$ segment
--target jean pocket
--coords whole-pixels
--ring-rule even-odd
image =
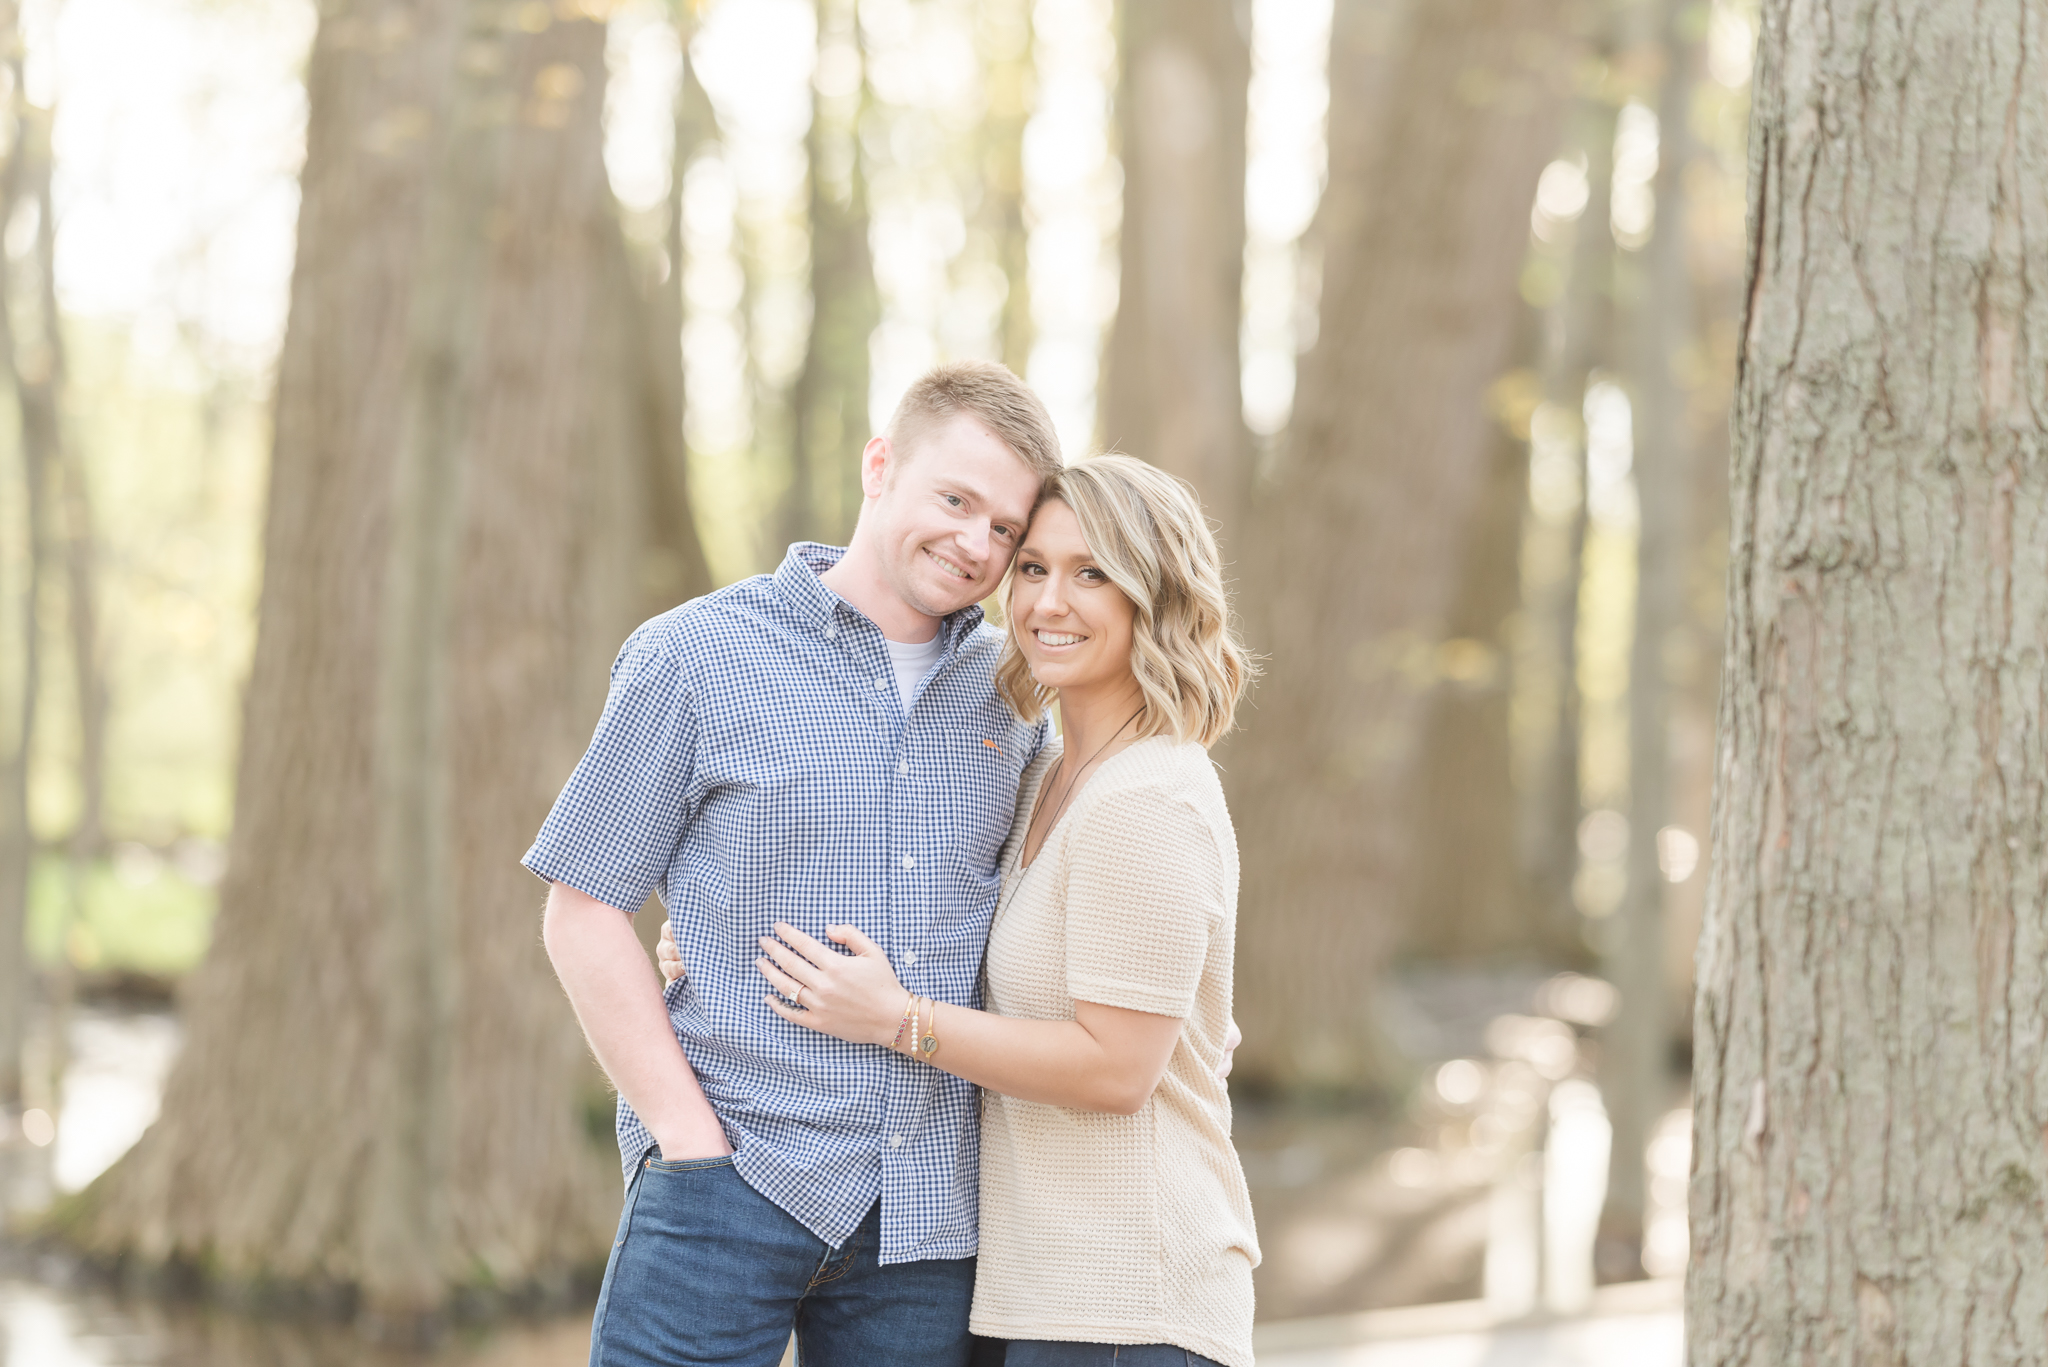
[[[643,1162],[643,1166],[650,1171],[663,1172],[687,1172],[733,1166],[734,1154],[707,1158],[683,1160],[667,1160],[651,1154]]]

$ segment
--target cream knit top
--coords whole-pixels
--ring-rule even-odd
[[[1229,1137],[1231,1114],[1226,1085],[1215,1076],[1230,1019],[1238,863],[1233,831],[1213,764],[1202,747],[1153,736],[1105,760],[1077,794],[1027,870],[1017,867],[1035,798],[1060,745],[1051,743],[1026,773],[1002,864],[1004,888],[989,938],[985,968],[987,1008],[1004,1016],[1072,1020],[1075,999],[1180,1018],[1186,1022],[1159,1087],[1136,1115],[1120,1116],[1023,1101],[984,1091],[979,1258],[971,1324],[977,1334],[1001,1338],[1179,1346],[1232,1367],[1252,1367],[1253,1269],[1260,1259],[1247,1187]]]

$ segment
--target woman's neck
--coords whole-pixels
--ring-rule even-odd
[[[1131,733],[1127,726],[1143,705],[1143,693],[1134,677],[1126,676],[1123,680],[1086,690],[1064,689],[1059,694],[1060,728],[1064,750],[1071,764],[1080,764],[1111,743],[1121,729],[1126,740]]]

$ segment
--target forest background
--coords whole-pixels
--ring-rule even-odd
[[[746,0],[661,4],[66,0],[6,7],[0,436],[0,932],[30,952],[0,956],[0,1098],[13,1147],[50,1148],[74,1003],[181,983],[186,1047],[149,1140],[68,1208],[73,1238],[114,1258],[206,1264],[227,1281],[342,1285],[398,1323],[466,1287],[542,1284],[608,1241],[608,1108],[531,933],[540,892],[513,864],[594,719],[611,651],[638,619],[772,564],[790,539],[844,540],[855,452],[919,370],[950,356],[1003,359],[1046,398],[1070,458],[1114,445],[1193,480],[1220,526],[1248,635],[1269,666],[1223,763],[1245,854],[1239,984],[1247,1158],[1275,1239],[1261,1301],[1297,1314],[1435,1293],[1492,1275],[1468,1237],[1441,1286],[1389,1289],[1389,1243],[1345,1234],[1397,1206],[1466,1211],[1544,1137],[1544,1096],[1591,1078],[1614,1139],[1600,1266],[1612,1278],[1684,1266],[1682,1118],[1725,577],[1727,424],[1736,353],[1753,12],[1739,0],[1035,0]],[[1375,1186],[1333,1226],[1314,1222],[1348,1141]],[[310,1145],[347,1160],[302,1189]],[[256,1094],[279,1116],[230,1120]]]

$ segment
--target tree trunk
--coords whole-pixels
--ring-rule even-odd
[[[1405,954],[1433,960],[1520,959],[1542,962],[1560,958],[1560,946],[1546,940],[1543,920],[1531,916],[1517,855],[1515,794],[1510,769],[1510,632],[1519,602],[1522,516],[1527,500],[1527,448],[1507,430],[1496,427],[1485,436],[1488,448],[1476,507],[1457,537],[1460,563],[1442,640],[1425,666],[1433,684],[1426,705],[1416,785],[1413,880],[1402,909]]]
[[[1029,0],[989,0],[976,7],[977,45],[983,60],[988,99],[978,136],[981,149],[978,224],[991,241],[995,263],[1005,276],[1006,288],[998,322],[997,357],[1019,377],[1027,373],[1035,335],[1029,287],[1029,230],[1025,217],[1023,138],[1035,99],[1034,25]]]
[[[644,347],[627,346],[619,360],[625,414],[637,413],[645,439],[627,444],[641,452],[643,497],[633,515],[645,521],[640,582],[644,597],[641,618],[653,616],[714,587],[688,495],[689,461],[684,432],[686,390],[682,348],[684,268],[683,187],[688,165],[713,130],[708,101],[696,77],[688,47],[696,27],[686,6],[676,16],[682,69],[677,91],[671,173],[664,238],[665,270],[635,270],[622,235],[613,235],[607,251],[625,272],[613,282],[623,309],[641,315],[648,339]]]
[[[1577,496],[1561,516],[1532,515],[1525,587],[1529,627],[1540,655],[1540,669],[1553,686],[1545,700],[1545,737],[1526,784],[1521,832],[1523,862],[1535,914],[1561,939],[1583,924],[1573,893],[1579,859],[1578,830],[1583,814],[1580,761],[1582,701],[1578,675],[1579,615],[1589,517],[1585,397],[1592,368],[1607,361],[1612,324],[1615,244],[1610,227],[1615,105],[1602,95],[1582,101],[1577,110],[1578,142],[1586,160],[1587,202],[1573,228],[1566,287],[1549,320],[1544,392],[1560,429],[1548,438],[1569,443]],[[1598,50],[1611,60],[1612,36],[1602,32]]]
[[[54,219],[51,189],[51,121],[49,111],[29,105],[18,100],[0,222],[15,223],[22,208],[30,209],[35,232],[22,261],[0,257],[0,303],[10,315],[1,329],[6,378],[15,398],[30,520],[30,592],[24,629],[32,638],[39,630],[46,571],[59,570],[78,737],[79,809],[68,845],[59,956],[45,986],[48,1009],[41,1027],[46,1042],[36,1104],[60,1116],[76,975],[69,958],[69,929],[81,916],[87,862],[102,845],[106,694],[97,641],[96,549],[85,470],[63,440],[61,409],[63,351],[54,285]],[[21,946],[16,967],[20,985],[10,990],[13,1041],[7,1067],[7,1098],[20,1102],[22,1057],[31,975],[25,941],[27,892],[36,846],[28,818],[26,782],[40,679],[27,679],[21,715],[18,850],[20,923],[8,943]],[[16,90],[21,89],[22,59],[14,50],[7,64]],[[38,669],[40,653],[31,642],[26,661]]]
[[[870,100],[852,0],[816,0],[820,52],[861,65],[862,73],[850,95],[814,88],[812,123],[805,140],[808,164],[812,315],[804,359],[790,395],[792,478],[782,504],[782,541],[817,540],[841,545],[849,538],[862,501],[858,480],[859,454],[872,434],[868,410],[869,340],[881,317],[869,241],[869,212],[857,125]]]
[[[605,1256],[616,1194],[608,1102],[537,941],[538,888],[517,865],[600,702],[604,663],[642,604],[636,557],[649,533],[646,494],[655,406],[630,356],[646,349],[600,158],[604,27],[497,0],[355,0],[324,10],[309,67],[310,122],[290,320],[282,353],[259,631],[247,702],[234,838],[211,952],[184,994],[188,1044],[168,1084],[161,1119],[75,1210],[69,1228],[90,1249],[198,1267],[229,1286],[326,1285],[391,1335],[428,1329],[453,1287],[551,1288]]]
[[[1442,639],[1460,568],[1455,528],[1468,525],[1481,496],[1491,435],[1483,397],[1508,362],[1517,318],[1516,286],[1536,176],[1552,150],[1558,104],[1546,71],[1570,56],[1558,34],[1556,0],[1451,0],[1416,7],[1368,146],[1350,141],[1373,83],[1332,67],[1331,174],[1317,235],[1324,257],[1319,341],[1303,360],[1292,429],[1248,537],[1246,614],[1269,671],[1226,758],[1245,861],[1240,1013],[1247,1074],[1314,1086],[1359,1087],[1386,1082],[1389,1063],[1378,1048],[1370,985],[1398,936],[1413,775],[1425,698],[1403,663],[1432,653]],[[1355,31],[1383,7],[1349,0],[1335,9],[1332,56],[1379,58]]]
[[[2044,16],[2039,3],[1853,5],[1822,12],[1798,0],[1765,3],[1749,145],[1750,278],[1735,411],[1729,599],[1709,903],[1698,960],[1688,1357],[1700,1367],[1797,1363],[1990,1364],[2048,1360],[2048,1151],[2048,851],[2048,713],[2041,668],[2048,645],[2047,305],[2028,282],[2048,274],[2048,86],[2031,67]]]
[[[1602,1096],[1613,1128],[1607,1190],[1601,1218],[1599,1269],[1605,1279],[1639,1278],[1648,1204],[1647,1148],[1671,1096],[1672,1009],[1666,979],[1667,882],[1659,852],[1660,831],[1670,823],[1672,691],[1666,658],[1685,621],[1684,589],[1693,537],[1685,507],[1693,481],[1693,455],[1677,369],[1694,334],[1683,187],[1690,149],[1688,122],[1698,49],[1683,39],[1681,4],[1662,5],[1666,72],[1659,98],[1659,163],[1654,183],[1655,226],[1640,263],[1644,276],[1634,319],[1633,472],[1639,510],[1636,597],[1629,667],[1629,829],[1623,902],[1618,910],[1618,942],[1608,956],[1605,975],[1620,989],[1620,1008],[1602,1040]]]
[[[1243,421],[1239,340],[1245,229],[1245,136],[1250,65],[1248,7],[1229,0],[1122,0],[1121,15],[1122,70],[1117,115],[1124,178],[1118,309],[1106,354],[1101,429],[1105,445],[1137,455],[1193,483],[1227,540],[1236,540],[1236,520],[1249,484],[1250,434]]]
[[[0,1110],[11,1124],[25,1103],[23,1070],[33,986],[27,943],[27,901],[35,844],[29,820],[27,778],[40,694],[40,603],[52,539],[50,499],[52,453],[31,424],[14,324],[12,265],[0,254],[0,368],[16,393],[20,436],[22,532],[25,547],[11,625],[19,634],[17,693],[13,696],[13,732],[4,765],[0,765]],[[35,151],[26,120],[17,119],[7,140],[12,153],[0,178],[0,223],[13,223],[29,173],[25,164]],[[17,50],[15,6],[0,3],[0,39],[10,53]],[[19,79],[19,58],[15,58],[11,75]]]

